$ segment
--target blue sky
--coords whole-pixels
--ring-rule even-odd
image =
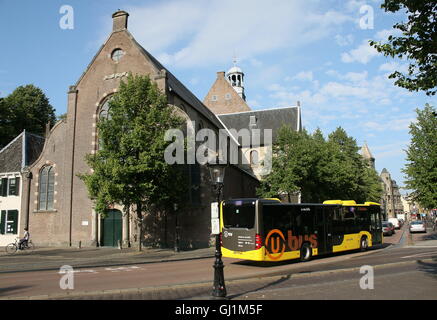
[[[415,109],[429,102],[436,107],[436,98],[427,97],[424,93],[412,93],[394,86],[387,76],[393,70],[406,70],[407,62],[384,57],[368,46],[368,39],[381,40],[394,33],[392,25],[405,18],[404,13],[388,14],[380,9],[380,0],[287,0],[279,1],[251,0],[182,0],[159,1],[119,0],[50,0],[42,1],[24,0],[18,1],[0,0],[0,27],[2,46],[0,52],[0,97],[6,96],[18,86],[32,83],[44,90],[59,115],[65,113],[68,87],[76,82],[111,31],[111,14],[118,9],[129,11],[129,30],[141,45],[156,57],[202,101],[215,79],[217,71],[227,71],[232,65],[233,56],[237,56],[238,64],[245,73],[245,87],[248,104],[253,110],[295,105],[297,100],[301,101],[303,125],[311,132],[320,127],[326,136],[340,125],[361,145],[366,141],[375,158],[378,172],[386,167],[400,186],[404,179],[401,169],[405,163],[405,150],[409,142],[408,124],[415,120]],[[59,23],[64,14],[59,11],[63,5],[70,5],[74,11],[74,29],[62,29]],[[373,10],[373,25],[369,19]],[[368,22],[364,29],[360,21]]]

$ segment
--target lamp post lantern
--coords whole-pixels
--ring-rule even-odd
[[[215,237],[216,237],[215,241],[216,245],[215,252],[214,275],[214,279],[212,295],[215,298],[225,298],[227,293],[226,292],[225,282],[223,268],[224,270],[224,266],[221,258],[222,258],[220,233],[216,233]],[[227,165],[223,164],[210,164],[208,166],[210,171],[211,179],[217,199],[218,209],[220,213],[220,200],[221,194],[224,184],[224,180],[225,170]]]

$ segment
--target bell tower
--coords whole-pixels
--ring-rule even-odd
[[[234,66],[230,69],[228,71],[226,75],[227,80],[238,94],[245,102],[246,98],[244,90],[244,74],[241,68],[237,67],[236,64],[237,60],[234,56],[233,62]]]

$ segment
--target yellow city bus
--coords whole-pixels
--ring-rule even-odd
[[[222,253],[224,257],[258,261],[280,261],[294,259],[308,261],[314,256],[351,250],[363,250],[382,243],[382,227],[380,207],[379,203],[369,202],[358,204],[353,201],[332,200],[326,201],[322,204],[296,204],[282,203],[277,199],[235,199],[222,201],[220,207],[220,222]]]

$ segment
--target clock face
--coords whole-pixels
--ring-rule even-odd
[[[119,62],[124,55],[126,53],[123,50],[119,49],[115,49],[112,53],[111,57],[115,62]]]

